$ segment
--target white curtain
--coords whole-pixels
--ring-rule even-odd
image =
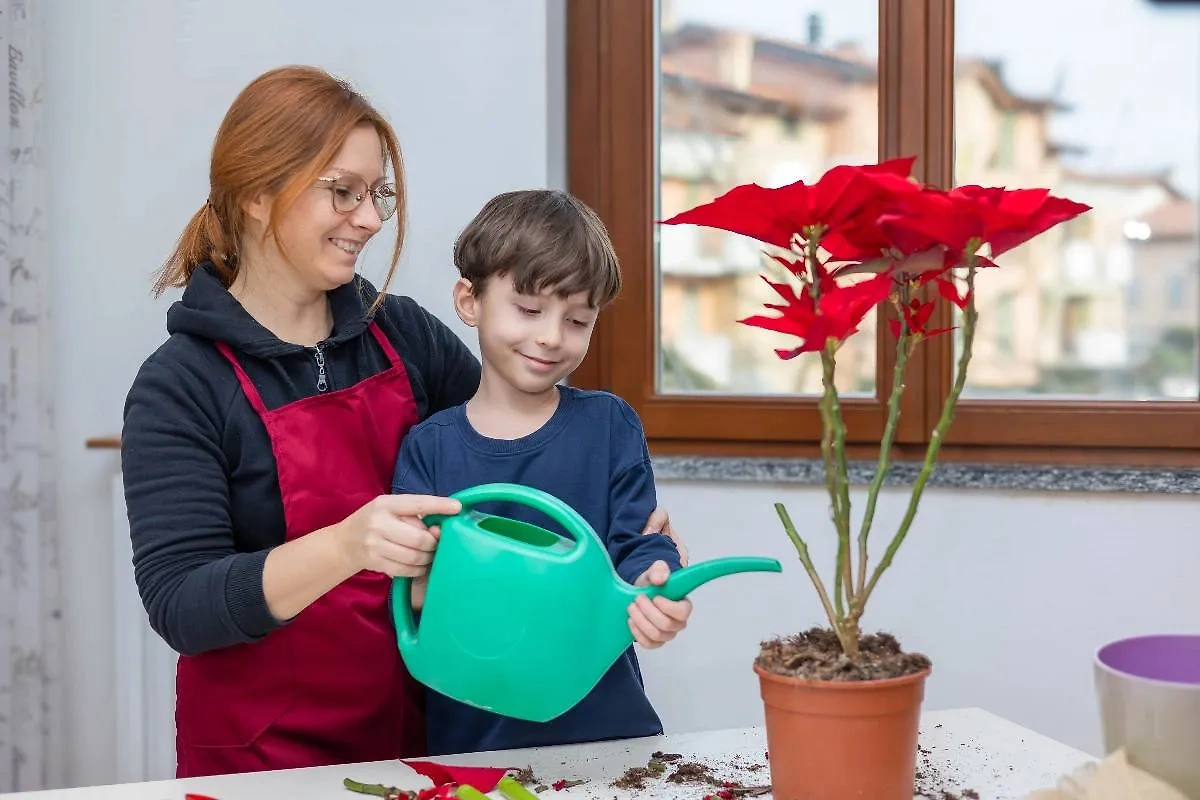
[[[0,0],[0,56],[4,58],[5,76],[0,163],[0,792],[62,787],[61,669],[62,637],[59,534],[56,523],[51,349],[50,274],[46,251],[46,168],[43,150],[43,0]]]

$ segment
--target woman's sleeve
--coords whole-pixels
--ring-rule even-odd
[[[281,624],[270,614],[262,586],[263,567],[268,551],[237,552],[233,532],[226,460],[221,445],[221,425],[213,408],[205,408],[199,398],[212,398],[211,389],[163,361],[161,352],[144,364],[127,395],[122,432],[121,461],[136,583],[152,628],[178,653],[190,655],[260,638]]]
[[[437,317],[409,297],[396,297],[396,301],[402,304],[401,319],[413,320],[421,332],[421,337],[427,344],[422,372],[428,388],[429,402],[428,415],[467,402],[476,392],[480,382],[481,364],[462,339]]]

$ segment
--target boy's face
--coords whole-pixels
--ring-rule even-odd
[[[587,293],[580,293],[563,298],[550,291],[537,295],[521,295],[515,289],[510,275],[501,275],[490,278],[481,297],[472,295],[469,284],[461,279],[456,286],[454,295],[456,310],[465,323],[478,329],[484,369],[520,392],[534,394],[547,391],[576,368],[586,355],[598,313],[597,309],[589,306]]]

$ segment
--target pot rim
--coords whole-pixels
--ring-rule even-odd
[[[812,679],[782,675],[765,670],[756,664],[752,664],[753,668],[761,679],[779,683],[795,684],[811,687],[819,687],[832,691],[866,691],[891,687],[919,682],[928,678],[932,671],[932,665],[919,672],[892,678],[886,678],[858,681],[839,681],[820,679]]]
[[[1147,677],[1113,667],[1102,660],[1102,655],[1105,650],[1118,645],[1152,639],[1179,639],[1200,640],[1200,633],[1160,632],[1121,637],[1107,642],[1096,648],[1093,655],[1094,668],[1113,676],[1136,681],[1142,684],[1185,691],[1200,692],[1200,682],[1192,681],[1182,681]]]

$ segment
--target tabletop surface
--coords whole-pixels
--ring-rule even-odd
[[[550,788],[538,792],[541,798],[611,800],[701,798],[713,789],[710,784],[668,781],[680,763],[700,764],[694,770],[750,787],[769,783],[763,728],[750,728],[679,734],[613,742],[462,755],[435,759],[441,763],[531,769],[538,782]],[[982,800],[1020,800],[1036,789],[1050,788],[1064,775],[1096,759],[979,708],[926,712],[922,715],[916,798],[978,798]],[[346,790],[343,779],[415,790],[431,786],[429,781],[398,761],[388,761],[349,765],[0,795],[0,800],[180,800],[190,791],[222,800],[363,800],[370,796]],[[632,768],[644,767],[656,751],[680,756],[667,764],[666,771],[645,781],[642,787],[622,788],[612,785]],[[584,782],[556,791],[551,785],[558,781]]]

